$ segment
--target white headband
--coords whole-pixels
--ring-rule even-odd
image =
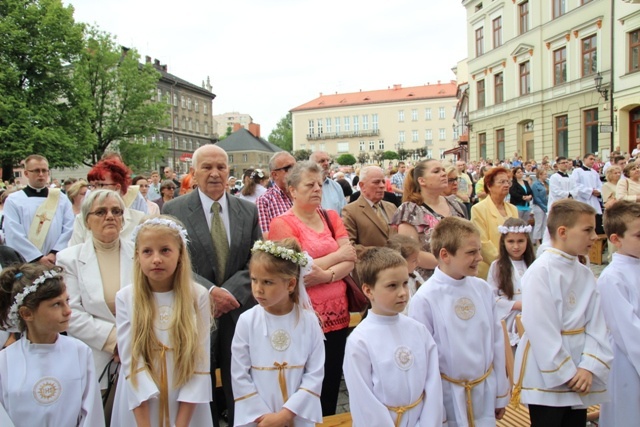
[[[184,228],[174,221],[169,219],[156,217],[155,218],[149,219],[145,221],[141,224],[137,226],[134,230],[132,234],[131,239],[135,242],[138,234],[141,229],[146,225],[164,225],[170,228],[178,231],[182,240],[186,246],[188,242],[188,233]]]
[[[514,226],[506,227],[502,225],[500,225],[499,227],[498,225],[498,230],[501,234],[516,233],[529,233],[533,230],[531,225],[519,226]]]
[[[17,326],[19,321],[19,317],[18,313],[19,309],[23,304],[25,299],[29,294],[37,291],[38,287],[48,279],[59,277],[59,272],[52,270],[46,270],[38,278],[34,280],[32,285],[25,287],[20,293],[16,294],[8,315],[8,319],[12,322],[14,326]],[[22,278],[22,273],[16,274],[16,279]]]

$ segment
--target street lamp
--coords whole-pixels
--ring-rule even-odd
[[[603,77],[602,77],[600,72],[599,71],[594,79],[596,92],[597,91],[604,99],[606,103],[608,100],[608,90],[607,88],[603,88],[602,85]]]

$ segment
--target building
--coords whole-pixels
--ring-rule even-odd
[[[611,0],[462,0],[467,13],[469,109],[468,116],[470,127],[470,159],[475,160],[485,158],[497,160],[510,158],[516,151],[526,159],[541,159],[546,155],[553,157],[561,155],[573,158],[589,151],[608,157],[613,141],[610,126],[612,109],[601,88],[610,85],[612,73],[611,51],[612,47]],[[598,75],[602,77],[598,91],[596,87]]]
[[[247,114],[236,112],[228,112],[218,115],[214,115],[213,118],[216,124],[216,129],[213,129],[220,135],[225,135],[229,132],[234,132],[234,126],[238,124],[248,130],[250,124],[254,122],[251,116]]]
[[[251,122],[248,129],[243,128],[240,124],[235,124],[234,131],[228,136],[218,143],[217,145],[225,150],[229,156],[230,176],[234,176],[239,177],[246,170],[250,168],[259,168],[267,170],[269,161],[273,154],[283,150],[277,146],[260,137],[260,125]]]
[[[456,105],[456,83],[452,81],[405,88],[399,85],[380,90],[324,95],[292,109],[293,150],[325,151],[334,156],[350,153],[361,163],[380,162],[382,151],[397,151],[402,159],[435,158],[444,158],[444,152],[456,146],[458,129],[454,124],[454,113]]]

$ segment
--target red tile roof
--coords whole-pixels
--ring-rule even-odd
[[[319,97],[313,100],[292,109],[291,112],[298,111],[311,110],[336,107],[384,103],[450,97],[456,97],[457,84],[454,80],[448,83],[441,83],[419,86],[403,88],[399,85],[395,85],[387,89],[370,91],[363,91],[352,93],[325,95],[321,93]]]

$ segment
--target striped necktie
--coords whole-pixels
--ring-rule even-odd
[[[225,273],[229,250],[229,246],[226,231],[220,215],[220,211],[221,207],[219,202],[215,201],[211,208],[211,234],[212,240],[216,254],[216,267],[218,286],[221,286],[225,278]]]

